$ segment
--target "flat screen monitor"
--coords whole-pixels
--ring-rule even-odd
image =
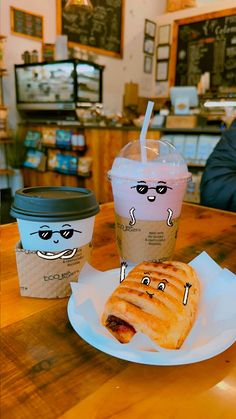
[[[76,65],[77,81],[77,100],[79,105],[82,103],[102,103],[102,75],[103,67],[90,63],[81,61]]]
[[[172,87],[170,90],[170,95],[172,106],[174,106],[174,113],[177,114],[188,114],[190,111],[190,107],[194,107],[198,106],[198,97],[197,90],[195,86],[182,86],[178,87]]]
[[[15,65],[15,72],[17,104],[19,109],[71,109],[75,108],[76,98],[75,62],[66,61],[60,62],[58,61],[53,63],[49,63],[22,65]]]

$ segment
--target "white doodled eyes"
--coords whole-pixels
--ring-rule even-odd
[[[163,291],[164,291],[164,290],[166,286],[167,285],[163,282],[160,282],[158,285],[157,289]]]
[[[141,281],[141,283],[147,286],[150,285],[151,280],[149,276],[144,276]],[[158,290],[164,291],[165,287],[166,287],[166,283],[164,282],[160,282],[157,287]]]
[[[150,278],[148,276],[144,276],[141,281],[141,283],[145,285],[149,285],[150,283]]]

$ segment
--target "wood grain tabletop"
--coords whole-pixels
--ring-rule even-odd
[[[53,418],[82,419],[133,419],[184,418],[231,419],[236,416],[236,344],[218,356],[202,362],[189,365],[175,366],[150,366],[133,363],[115,358],[97,350],[81,339],[72,328],[67,317],[67,298],[59,300],[50,300],[20,297],[19,291],[14,249],[16,243],[19,239],[17,223],[1,226],[1,383],[1,411],[3,419],[49,419]],[[204,250],[221,266],[236,272],[236,214],[184,203],[174,258],[187,263]],[[120,266],[116,249],[115,238],[113,204],[105,204],[96,218],[92,261],[92,265],[99,270],[107,270]]]

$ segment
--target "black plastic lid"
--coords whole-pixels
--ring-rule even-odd
[[[41,221],[41,220],[53,222],[84,219],[96,215],[99,211],[99,206],[96,200],[94,193],[90,190],[82,188],[64,187],[31,187],[18,190],[16,192],[10,213],[15,218],[34,221]]]

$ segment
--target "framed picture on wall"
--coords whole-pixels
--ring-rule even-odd
[[[157,61],[156,64],[156,81],[164,81],[168,80],[168,79],[169,61],[168,60],[164,61]]]
[[[160,44],[168,44],[170,43],[170,39],[171,25],[163,25],[158,28],[158,36],[157,43]]]
[[[55,59],[55,44],[43,43],[42,46],[42,61],[53,62]]]
[[[158,45],[157,47],[157,51],[156,56],[157,54],[157,60],[168,60],[170,55],[170,45],[168,44],[164,45]]]
[[[145,19],[145,36],[148,36],[152,38],[155,38],[156,28],[156,23],[147,19]]]
[[[150,74],[152,73],[153,57],[149,55],[145,55],[144,58],[144,73]]]
[[[143,50],[145,54],[153,55],[154,54],[155,42],[154,38],[152,38],[145,36],[144,41],[144,45]]]
[[[16,8],[11,6],[10,9],[10,14],[11,32],[13,35],[25,37],[34,40],[39,41],[43,41],[44,35],[44,16],[36,14],[32,12],[21,9]]]

